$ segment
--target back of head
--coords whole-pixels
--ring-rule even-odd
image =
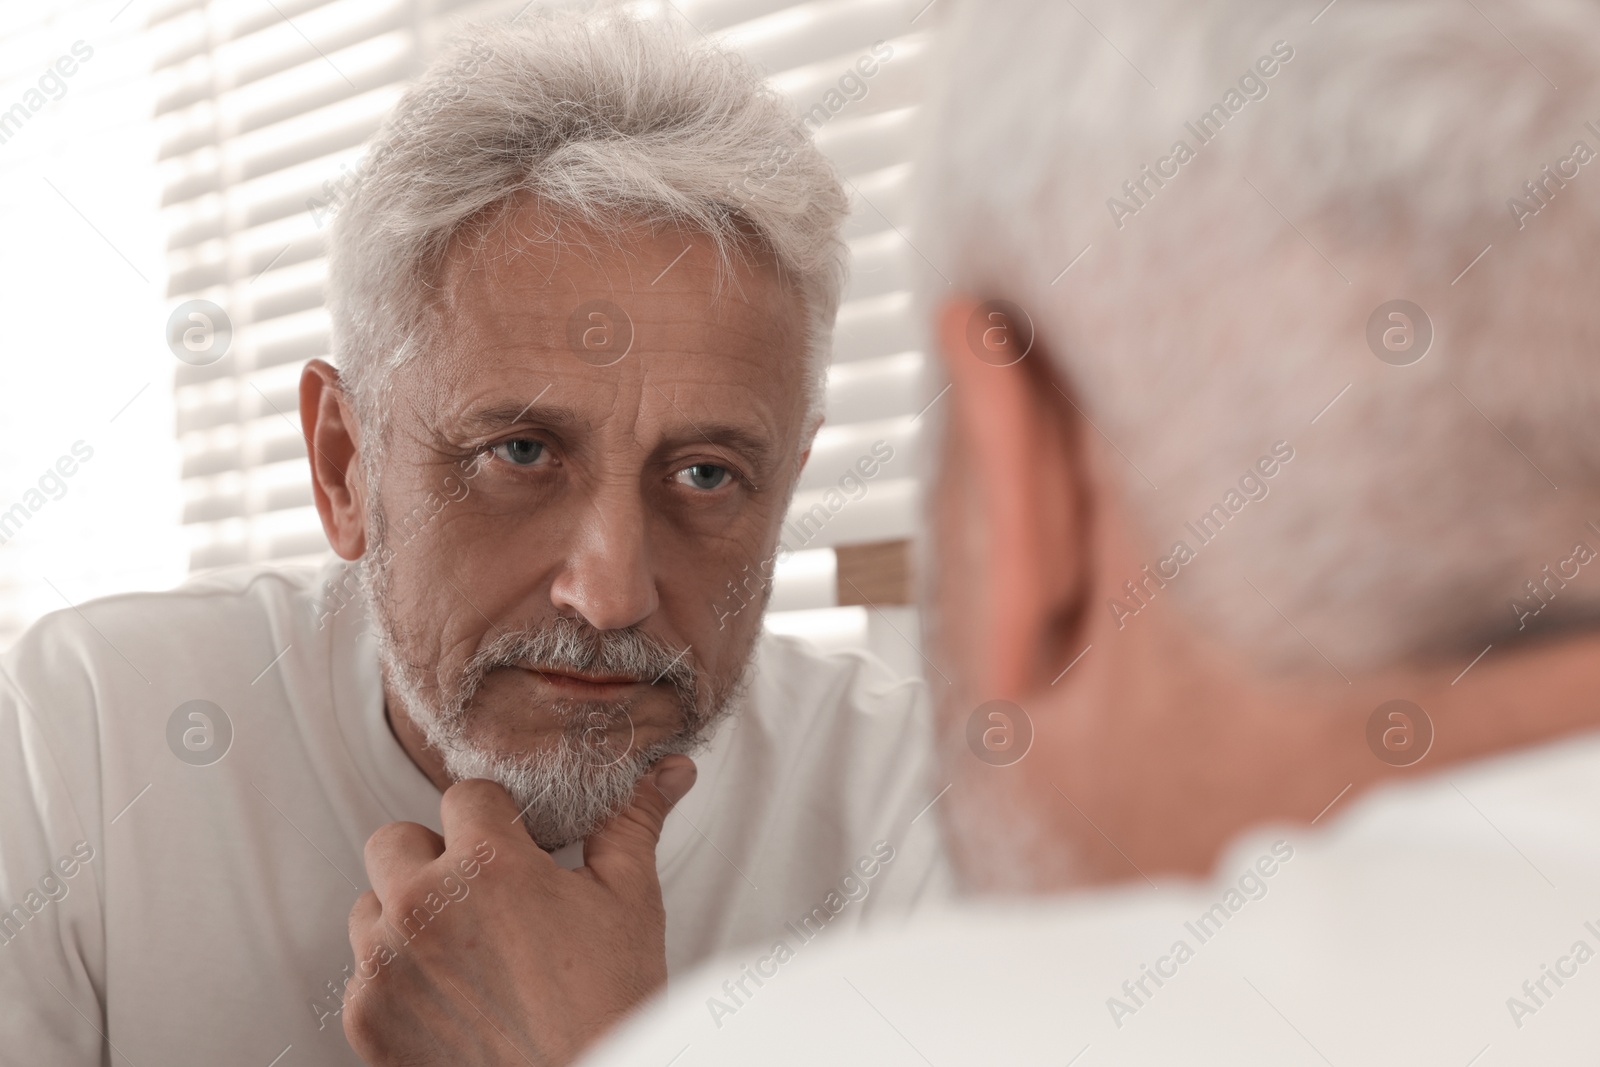
[[[1566,583],[1600,544],[1600,304],[1590,292],[1600,216],[1600,111],[1583,111],[1600,81],[1600,7],[1580,0],[1531,0],[1490,16],[1451,0],[1340,0],[1322,10],[1247,0],[1147,0],[1085,9],[1048,0],[958,0],[945,11],[944,58],[919,166],[918,246],[958,290],[1017,301],[1032,318],[1087,419],[1128,457],[1113,472],[1157,558],[1221,503],[1227,528],[1171,593],[1197,622],[1269,661],[1290,665],[1322,653],[1348,669],[1467,653],[1511,637],[1600,619],[1600,581]],[[1271,481],[1240,479],[1280,442],[1295,456]],[[1385,304],[1404,299],[1427,316],[1390,319]],[[1397,334],[1432,329],[1431,346]]]

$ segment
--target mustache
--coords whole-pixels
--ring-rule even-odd
[[[574,672],[624,677],[648,684],[670,684],[686,714],[692,717],[697,707],[698,676],[689,645],[679,648],[636,628],[600,630],[579,619],[562,616],[535,628],[500,632],[473,655],[463,670],[466,691],[474,692],[493,669],[512,667],[559,673]]]

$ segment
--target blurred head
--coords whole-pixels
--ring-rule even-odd
[[[301,385],[323,525],[340,555],[363,560],[391,706],[422,732],[450,778],[489,777],[509,789],[538,843],[552,849],[589,834],[622,805],[651,761],[701,744],[730,706],[750,663],[761,612],[728,613],[731,580],[772,555],[787,503],[819,418],[821,369],[843,273],[838,228],[847,206],[833,173],[750,65],[701,42],[616,16],[528,18],[517,26],[474,32],[406,94],[372,149],[334,226],[329,284],[339,370],[313,363]],[[741,172],[769,160],[776,144],[786,146],[785,166],[734,202]]]
[[[945,427],[935,509],[939,562],[933,585],[935,660],[956,683],[943,692],[951,732],[985,699],[1014,699],[1043,721],[1040,736],[1127,772],[1200,725],[1195,708],[1173,707],[1119,753],[1110,736],[1191,683],[1275,688],[1282,703],[1344,700],[1368,679],[1463,666],[1491,642],[1498,651],[1592,625],[1600,615],[1600,578],[1535,599],[1528,582],[1583,542],[1600,548],[1600,378],[1595,364],[1600,318],[1591,290],[1600,168],[1580,167],[1575,141],[1600,150],[1583,108],[1600,78],[1600,9],[1578,0],[1535,0],[1519,8],[1518,47],[1448,0],[1345,0],[1317,18],[1254,0],[1153,0],[1106,7],[1096,32],[1071,7],[1040,0],[954,3],[944,11],[943,48],[918,167],[917,247],[944,275],[925,284],[921,303],[933,325],[949,397],[931,411]],[[1419,327],[1378,312],[1395,299],[1421,305],[1434,337],[1421,359],[1381,358],[1368,333]],[[1014,339],[1015,362],[982,350],[997,308]],[[1215,764],[1208,780],[1231,790],[1247,768]],[[1063,819],[1080,819],[1040,781]]]

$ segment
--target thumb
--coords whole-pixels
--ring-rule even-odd
[[[696,782],[697,767],[687,756],[673,754],[658,760],[637,784],[630,805],[584,842],[584,861],[602,883],[609,883],[634,878],[655,878],[655,851],[667,815]]]

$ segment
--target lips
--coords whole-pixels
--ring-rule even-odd
[[[593,674],[574,671],[557,671],[528,667],[527,670],[544,680],[553,684],[600,688],[648,684],[641,678],[619,675]]]

